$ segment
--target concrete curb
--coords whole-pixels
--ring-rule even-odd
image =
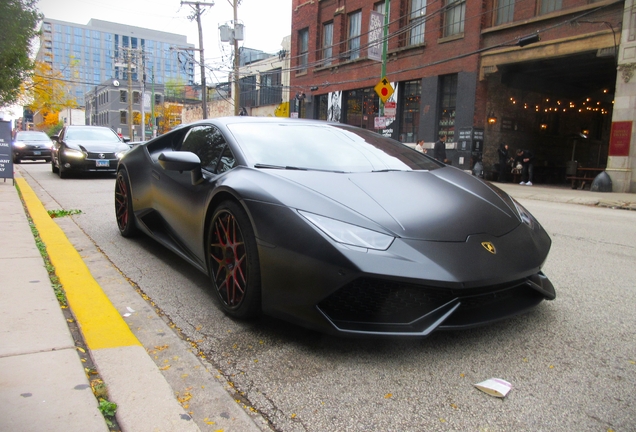
[[[91,274],[84,262],[70,243],[61,229],[50,217],[33,191],[24,179],[20,178],[15,180],[21,192],[29,213],[45,244],[51,261],[67,295],[68,302],[76,318],[96,366],[108,386],[112,401],[118,404],[117,420],[123,431],[159,430],[164,431],[200,431],[198,427],[175,398],[171,388],[150,359],[147,353]]]

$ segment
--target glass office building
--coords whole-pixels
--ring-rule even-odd
[[[53,71],[59,71],[70,84],[76,101],[80,107],[86,106],[85,95],[107,80],[121,80],[122,84],[128,81],[129,70],[134,85],[138,86],[143,83],[147,86],[169,82],[179,82],[185,85],[192,85],[194,81],[194,44],[187,44],[187,36],[92,19],[85,25],[44,18],[41,30],[41,43],[37,56],[37,60],[48,62]]]

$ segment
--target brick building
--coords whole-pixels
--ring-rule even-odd
[[[617,84],[617,69],[633,70],[634,28],[636,21],[632,0],[486,0],[477,2],[462,0],[316,0],[292,0],[291,93],[304,94],[304,98],[291,104],[299,117],[327,119],[373,129],[381,107],[373,87],[382,79],[382,61],[372,59],[377,50],[378,22],[375,13],[383,13],[388,2],[386,76],[396,91],[387,104],[386,127],[376,130],[410,145],[423,138],[429,148],[441,136],[447,137],[447,149],[454,165],[467,169],[477,160],[482,158],[486,176],[491,177],[497,163],[496,150],[504,141],[513,149],[530,149],[535,155],[535,180],[539,183],[565,183],[567,175],[578,166],[606,168],[622,191],[636,189],[631,179],[631,167],[634,163],[633,96],[634,86]],[[627,154],[613,159],[612,128],[616,100],[624,100],[627,106],[620,115],[630,126]]]

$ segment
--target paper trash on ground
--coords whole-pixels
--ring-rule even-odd
[[[477,388],[492,396],[498,397],[502,398],[505,397],[512,387],[510,383],[502,379],[496,378],[492,378],[473,385]]]

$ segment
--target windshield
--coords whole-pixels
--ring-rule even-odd
[[[279,123],[239,123],[227,125],[253,166],[265,168],[307,169],[346,172],[363,172],[393,170],[405,171],[416,170],[430,170],[438,168],[442,165],[414,150],[395,141],[368,130],[325,123]]]
[[[121,142],[121,140],[115,132],[110,129],[101,127],[76,127],[72,128],[69,128],[64,137],[67,140],[99,141]]]
[[[50,141],[50,138],[43,132],[38,132],[25,131],[21,132],[18,132],[16,136],[16,141]]]

